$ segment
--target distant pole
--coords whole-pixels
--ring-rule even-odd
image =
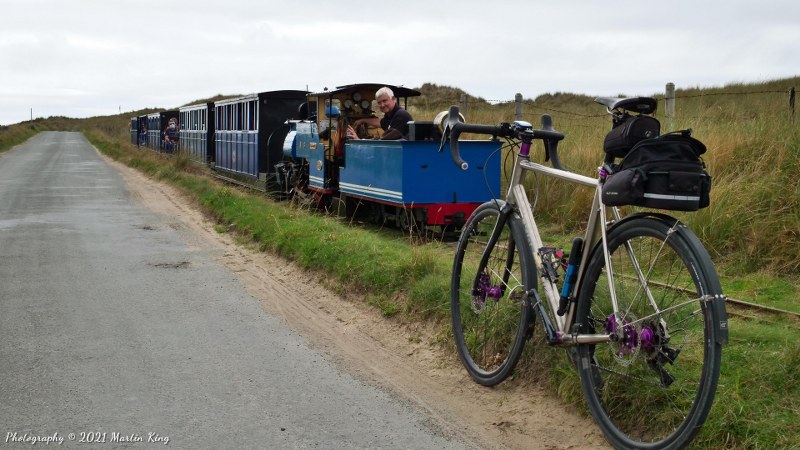
[[[465,116],[467,115],[467,98],[466,94],[461,94],[460,99],[461,107],[461,111],[459,112]]]
[[[522,94],[520,93],[516,93],[515,96],[515,120],[521,120],[523,119],[522,110]]]
[[[665,115],[667,119],[668,131],[674,131],[675,100],[675,84],[671,82],[666,84],[665,101]]]
[[[30,109],[30,118],[31,122],[33,120],[32,109],[31,107]]]

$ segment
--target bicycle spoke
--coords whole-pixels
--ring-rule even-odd
[[[513,220],[506,221],[496,240],[492,240],[499,215],[499,209],[491,205],[479,208],[467,224],[458,245],[451,296],[451,312],[454,334],[460,357],[471,376],[480,383],[489,385],[497,383],[509,375],[521,353],[529,318],[530,308],[526,303],[526,285],[535,277],[524,270],[527,260],[525,243],[519,244],[523,239],[514,236],[518,226]]]
[[[623,218],[620,207],[607,205],[640,205],[631,186],[646,189],[645,205],[684,210],[707,206],[710,178],[691,151],[699,155],[706,149],[686,132],[660,140],[658,121],[652,116],[658,102],[652,98],[597,98],[613,117],[614,131],[604,147],[607,155],[598,180],[566,170],[559,162],[557,143],[565,136],[553,129],[551,117],[542,115],[542,130],[520,120],[495,126],[460,123],[457,107],[451,107],[443,129],[440,152],[449,139],[454,162],[463,169],[469,166],[459,157],[458,138],[463,131],[507,139],[515,148],[506,155],[516,154],[505,200],[494,200],[480,206],[467,221],[457,247],[451,284],[451,316],[458,355],[474,381],[491,386],[508,377],[519,359],[525,340],[533,330],[533,310],[542,319],[547,343],[578,343],[569,356],[578,369],[589,409],[610,443],[617,448],[682,448],[692,440],[704,422],[714,398],[719,372],[722,342],[728,340],[722,290],[711,259],[697,237],[679,221],[662,213],[638,213]],[[557,277],[551,251],[543,245],[534,214],[539,196],[539,174],[595,189],[585,239],[576,241],[574,256],[581,264],[569,260],[567,272],[577,288]],[[672,156],[659,165],[638,164],[626,157],[639,149]],[[542,139],[551,168],[533,161],[531,154],[536,139]],[[525,175],[531,172],[535,175],[533,205],[526,190]],[[664,195],[660,190],[699,194],[699,203],[691,203],[692,197]],[[641,140],[632,129],[659,137]],[[650,155],[645,151],[634,154],[646,159]],[[626,158],[615,166],[616,158]]]
[[[590,331],[612,334],[610,343],[582,346],[578,352],[591,361],[591,370],[582,370],[581,376],[590,406],[598,422],[611,437],[618,436],[629,446],[628,438],[645,444],[666,439],[682,439],[680,430],[688,423],[704,420],[713,392],[705,392],[705,386],[701,381],[710,373],[716,377],[718,366],[708,365],[707,334],[705,316],[710,310],[707,304],[710,297],[700,289],[709,283],[697,278],[696,261],[677,234],[655,221],[640,221],[654,226],[659,224],[661,232],[644,225],[637,227],[635,223],[615,231],[609,238],[609,263],[614,277],[608,277],[605,258],[594,256],[585,276],[591,279]],[[615,294],[617,310],[611,300],[612,289]],[[608,284],[609,278],[614,280],[614,286]]]

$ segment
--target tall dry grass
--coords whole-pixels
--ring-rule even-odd
[[[676,113],[671,122],[675,130],[692,128],[694,136],[706,144],[709,152],[703,157],[713,178],[710,207],[697,212],[677,214],[696,231],[716,259],[734,271],[764,270],[783,275],[800,275],[800,123],[800,113],[797,118],[790,115],[788,89],[800,85],[800,77],[753,84],[735,84],[713,89],[690,88],[676,90]],[[558,148],[562,163],[571,169],[593,177],[603,158],[602,145],[604,136],[611,127],[603,106],[593,103],[592,98],[573,94],[555,93],[523,101],[523,118],[537,126],[541,114],[548,113],[553,117],[554,126],[567,135]],[[564,183],[530,177],[530,189],[538,185],[537,216],[548,226],[566,232],[578,232],[592,198],[592,192]],[[514,121],[515,104],[511,101],[494,106],[473,97],[467,105],[467,122],[491,124]],[[428,89],[424,101],[410,104],[416,120],[430,120],[448,104],[459,104],[460,96],[448,91],[449,98],[428,98],[436,95],[435,89]],[[659,109],[656,114],[662,124],[662,131],[669,131],[669,121],[664,115],[664,99],[661,93],[638,93],[659,98]],[[532,158],[543,162],[543,150],[539,145]]]

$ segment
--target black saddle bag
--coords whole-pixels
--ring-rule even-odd
[[[609,131],[604,140],[604,152],[617,158],[622,158],[639,142],[645,139],[654,138],[660,134],[660,122],[654,117],[645,115],[633,116],[625,115],[623,119],[614,123],[614,127]]]
[[[694,211],[708,206],[711,186],[711,179],[700,156],[706,151],[705,144],[689,136],[688,131],[681,134],[668,134],[656,138],[643,140],[634,146],[615,168],[613,173],[607,176],[602,188],[602,202],[608,206],[619,206],[630,205],[669,210]]]

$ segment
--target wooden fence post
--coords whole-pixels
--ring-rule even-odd
[[[515,120],[521,120],[523,119],[522,108],[522,94],[520,93],[516,93],[515,96]]]
[[[460,109],[460,113],[464,115],[466,118],[467,114],[467,104],[468,106],[467,98],[466,94],[461,94],[460,99],[461,106]]]
[[[675,84],[671,82],[666,84],[665,99],[665,114],[667,121],[668,131],[674,131],[675,100]]]
[[[789,102],[790,110],[792,121],[794,120],[795,108],[795,88],[794,86],[790,88],[789,93]]]

